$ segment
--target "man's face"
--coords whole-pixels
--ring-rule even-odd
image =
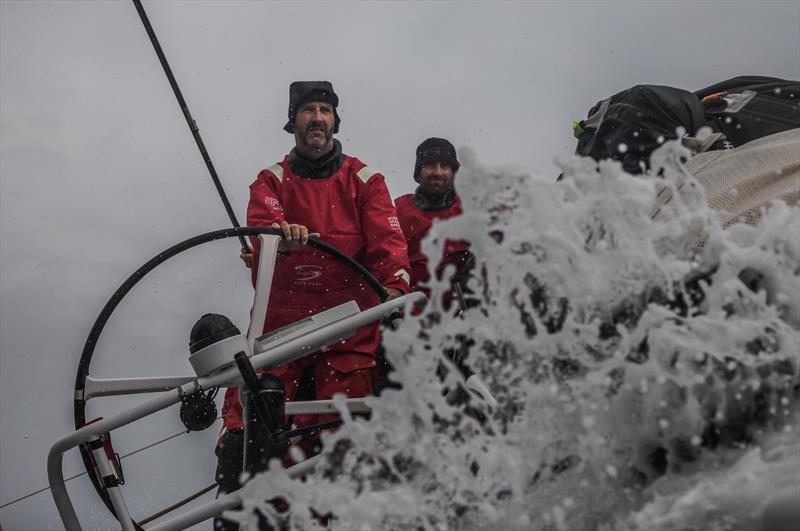
[[[449,163],[441,161],[436,161],[423,164],[419,173],[418,180],[420,185],[425,192],[436,194],[443,194],[453,188],[454,184],[454,173],[452,168]]]
[[[312,101],[304,103],[297,110],[294,122],[296,145],[306,150],[319,151],[324,150],[331,143],[335,122],[335,115],[333,106],[325,102]]]

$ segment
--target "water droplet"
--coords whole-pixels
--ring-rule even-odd
[[[293,462],[298,463],[303,461],[307,458],[304,452],[300,447],[292,444],[289,448],[289,455]]]
[[[710,127],[704,126],[697,131],[696,136],[699,140],[705,140],[709,138],[712,134],[713,133]]]
[[[628,151],[628,147],[627,144],[623,143],[620,143],[617,147],[618,151],[621,153],[625,153]]]
[[[566,514],[564,510],[559,506],[553,507],[553,517],[559,530],[565,529],[565,524]]]

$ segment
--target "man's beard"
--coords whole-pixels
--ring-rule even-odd
[[[327,151],[332,145],[332,137],[333,133],[332,128],[327,128],[325,123],[313,122],[308,124],[308,126],[299,136],[299,138],[305,148],[316,151]],[[313,133],[324,133],[321,135]]]

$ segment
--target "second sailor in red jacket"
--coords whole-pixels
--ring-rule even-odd
[[[408,253],[412,272],[411,277],[412,289],[424,291],[430,298],[430,290],[427,285],[430,280],[430,275],[427,257],[421,249],[421,243],[431,229],[434,220],[450,218],[462,214],[461,202],[455,188],[455,178],[460,166],[454,146],[447,140],[440,138],[428,138],[417,147],[414,178],[419,184],[414,193],[398,197],[395,202],[398,217],[408,245]],[[463,290],[463,277],[473,265],[468,243],[462,240],[447,239],[445,243],[443,256],[433,272],[440,281],[445,268],[452,263],[456,268],[456,276],[450,280],[462,283]],[[452,295],[448,292],[445,296],[445,304],[448,305]]]

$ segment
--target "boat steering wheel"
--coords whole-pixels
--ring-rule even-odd
[[[99,339],[106,324],[120,302],[137,283],[152,270],[167,260],[182,252],[206,243],[227,238],[264,235],[283,236],[281,229],[253,227],[237,227],[210,232],[187,239],[159,253],[129,276],[107,301],[94,323],[85,342],[76,374],[74,401],[74,412],[75,430],[79,429],[86,424],[86,404],[88,400],[85,391],[92,359]],[[308,245],[317,249],[337,259],[359,274],[378,296],[381,302],[385,302],[389,296],[382,284],[360,264],[350,257],[337,249],[315,238],[309,238]],[[96,491],[112,514],[117,517],[109,497],[93,471],[93,459],[90,450],[84,445],[80,445],[80,450],[83,463]]]

